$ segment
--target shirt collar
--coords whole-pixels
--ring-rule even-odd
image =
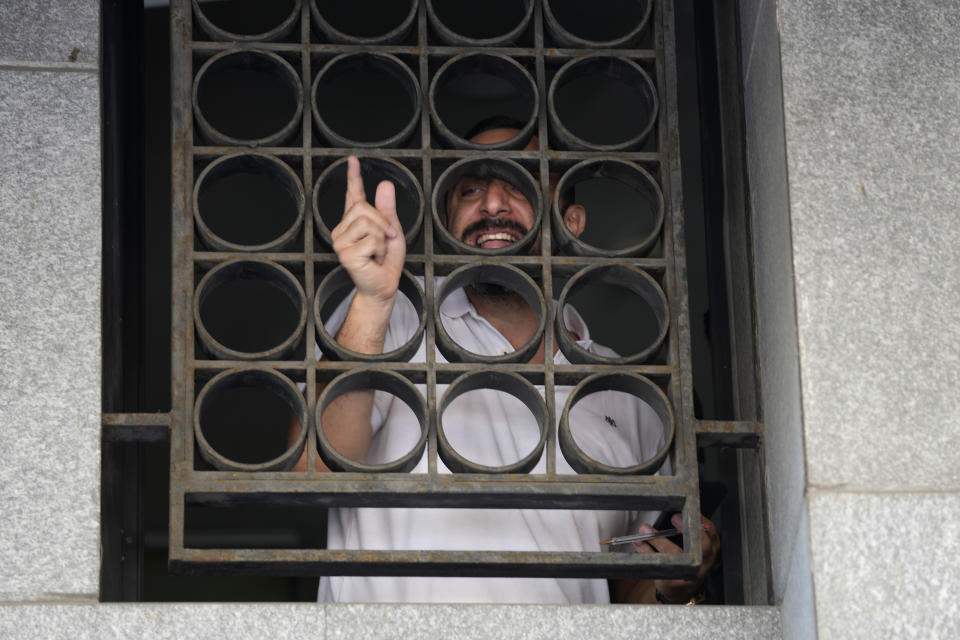
[[[578,336],[577,344],[585,348],[592,343],[587,325],[582,317],[572,305],[568,304],[563,309],[563,321],[568,330]],[[555,307],[557,301],[553,301],[551,306]]]
[[[469,313],[474,316],[478,315],[474,307],[469,301],[463,288],[458,288],[447,296],[440,305],[440,312],[444,315],[451,318],[456,318],[461,317]],[[437,290],[442,279],[437,277]]]

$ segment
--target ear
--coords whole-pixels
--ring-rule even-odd
[[[563,215],[563,219],[566,227],[575,237],[579,237],[585,228],[586,220],[586,212],[584,207],[579,204],[571,204],[566,209]]]

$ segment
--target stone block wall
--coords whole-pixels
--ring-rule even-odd
[[[960,581],[960,541],[956,523],[960,510],[960,473],[954,461],[960,442],[960,332],[956,318],[960,303],[960,184],[960,76],[954,68],[960,52],[960,8],[955,3],[770,0],[741,2],[749,166],[757,237],[761,354],[764,375],[775,589],[786,638],[956,637],[960,632],[960,615],[954,594]],[[778,390],[800,386],[797,406]]]
[[[99,584],[100,246],[100,179],[99,4],[94,0],[0,3],[0,420],[0,506],[0,637],[335,637],[360,631],[372,637],[585,637],[635,638],[672,628],[677,638],[956,637],[960,632],[955,593],[960,582],[960,472],[953,462],[959,443],[960,334],[955,316],[960,304],[960,185],[960,75],[953,69],[960,54],[960,6],[938,2],[900,3],[859,0],[741,0],[740,7],[748,162],[760,308],[758,337],[761,360],[775,607],[577,607],[229,605],[96,605]]]
[[[99,555],[100,327],[101,199],[100,176],[99,7],[95,0],[80,2],[3,2],[0,6],[0,237],[3,243],[0,273],[0,447],[5,459],[0,466],[0,601],[97,600]]]

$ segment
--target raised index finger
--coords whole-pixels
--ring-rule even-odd
[[[347,161],[347,183],[345,199],[344,214],[348,211],[355,205],[366,201],[366,197],[361,172],[359,160],[354,156],[350,155]]]

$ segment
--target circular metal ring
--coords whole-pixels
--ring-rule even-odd
[[[436,346],[449,362],[473,362],[493,364],[521,362],[528,362],[538,350],[546,322],[547,312],[542,292],[532,278],[519,269],[509,264],[497,263],[476,263],[460,266],[441,282],[434,297],[434,312],[436,337]],[[537,329],[529,341],[515,351],[497,356],[479,354],[466,350],[455,342],[447,332],[440,317],[440,309],[444,300],[453,292],[465,286],[479,282],[495,284],[515,292],[530,306],[537,318]]]
[[[353,287],[353,283],[348,272],[341,266],[337,266],[323,278],[318,287],[314,300],[313,311],[317,336],[324,356],[332,360],[345,361],[378,362],[407,362],[414,356],[419,348],[426,325],[426,318],[423,305],[423,290],[413,275],[407,270],[402,271],[398,288],[407,298],[416,310],[419,320],[417,329],[411,338],[395,350],[381,354],[366,354],[343,347],[330,334],[324,325],[321,313],[324,305],[334,293],[348,287]]]
[[[228,360],[264,360],[279,359],[289,354],[296,346],[303,336],[306,323],[306,297],[300,283],[288,270],[276,263],[260,259],[242,258],[221,263],[209,271],[201,280],[195,292],[193,307],[194,320],[198,337],[204,348],[216,358]],[[208,295],[219,286],[228,281],[237,279],[259,279],[274,285],[291,300],[299,311],[299,318],[295,330],[279,344],[269,349],[257,352],[244,352],[226,346],[213,337],[206,327],[201,314],[201,308]]]
[[[659,107],[656,89],[648,74],[634,61],[621,57],[606,55],[591,55],[574,59],[565,64],[554,77],[548,90],[548,117],[554,133],[565,146],[573,149],[607,151],[620,151],[639,146],[650,134],[656,121]],[[595,144],[576,135],[564,125],[556,109],[556,92],[558,87],[572,80],[589,75],[603,75],[622,82],[640,90],[649,110],[640,132],[627,140],[612,144]],[[602,113],[595,116],[602,117]]]
[[[427,13],[430,23],[442,41],[455,46],[502,46],[511,44],[516,41],[528,26],[532,17],[534,5],[533,0],[523,0],[524,8],[524,15],[518,24],[505,33],[485,38],[474,38],[465,36],[451,29],[437,16],[434,5],[435,0],[427,0],[426,5]],[[475,9],[481,5],[473,5]]]
[[[318,8],[315,1],[310,0],[310,8],[314,23],[321,32],[333,43],[379,45],[394,44],[403,40],[411,28],[416,18],[418,5],[416,1],[407,0],[411,7],[400,24],[384,33],[372,36],[356,36],[348,34],[336,28],[326,19]]]
[[[644,0],[645,4],[642,17],[639,23],[622,36],[613,39],[600,41],[581,38],[560,24],[552,10],[552,0],[544,0],[544,11],[545,23],[551,36],[555,39],[560,46],[567,47],[597,48],[616,47],[632,44],[640,35],[648,24],[652,11],[652,1]]]
[[[526,69],[512,58],[506,55],[482,53],[466,53],[454,57],[447,61],[439,68],[430,84],[429,95],[430,114],[439,136],[454,147],[481,150],[523,149],[533,134],[539,107],[539,95],[534,77]],[[488,74],[509,82],[530,105],[529,115],[525,118],[523,127],[512,137],[499,143],[485,144],[473,142],[454,133],[444,122],[437,109],[436,94],[441,82],[449,82],[451,78],[455,78],[473,74]]]
[[[542,396],[530,383],[515,373],[502,371],[490,370],[463,374],[450,385],[443,395],[439,407],[437,440],[438,454],[446,466],[454,473],[528,473],[537,465],[545,446],[547,435],[547,410]],[[470,461],[455,450],[446,437],[443,424],[443,414],[453,400],[464,393],[479,389],[490,389],[505,392],[520,400],[526,406],[537,421],[540,436],[536,447],[527,455],[516,462],[500,466],[488,466]]]
[[[269,51],[247,48],[226,50],[213,56],[202,66],[193,82],[192,92],[195,120],[201,133],[214,144],[226,146],[272,146],[280,144],[292,136],[300,124],[304,101],[303,89],[298,72],[294,70],[291,64],[275,53]],[[283,127],[274,133],[258,138],[238,138],[225,134],[211,124],[204,115],[199,104],[199,96],[200,86],[206,74],[215,72],[222,67],[248,69],[267,72],[284,80],[288,87],[296,95],[296,105],[293,115]]]
[[[415,386],[405,378],[396,373],[382,369],[361,369],[342,374],[329,383],[318,398],[315,416],[315,421],[320,457],[331,471],[348,471],[364,473],[385,473],[389,472],[406,473],[414,469],[419,462],[425,448],[428,433],[425,401]],[[352,460],[336,450],[326,437],[322,424],[322,414],[333,400],[345,392],[378,390],[388,392],[401,400],[412,410],[420,425],[420,436],[416,443],[406,454],[391,462],[380,464],[368,464]]]
[[[224,371],[217,375],[206,384],[198,395],[194,409],[194,434],[201,456],[216,469],[226,471],[283,471],[291,469],[303,453],[308,431],[308,413],[306,403],[297,386],[287,377],[273,370],[264,368],[240,368]],[[209,443],[203,433],[201,418],[204,403],[213,395],[232,388],[268,387],[283,399],[298,418],[300,426],[296,441],[281,455],[271,460],[261,463],[240,463],[225,457],[214,449]]]
[[[355,148],[376,148],[400,146],[413,134],[420,120],[421,93],[416,76],[403,62],[393,55],[375,52],[342,53],[329,61],[319,72],[313,82],[311,96],[311,106],[314,122],[321,134],[333,144],[340,147]],[[320,113],[317,100],[322,83],[339,74],[364,72],[372,69],[381,72],[398,81],[411,101],[412,107],[410,118],[400,131],[384,139],[369,141],[360,141],[348,138],[334,131],[326,122]]]
[[[405,240],[408,247],[412,246],[417,240],[423,224],[425,200],[421,185],[412,172],[404,165],[394,159],[380,156],[360,156],[361,168],[373,168],[373,173],[391,181],[405,191],[414,195],[417,202],[417,210],[415,222],[405,231]],[[333,243],[331,232],[321,215],[318,202],[319,187],[337,171],[345,172],[348,158],[344,157],[335,161],[322,172],[315,183],[312,196],[312,207],[316,232],[327,247],[332,249]]]
[[[192,0],[193,14],[202,30],[213,40],[228,42],[263,41],[278,41],[291,33],[301,12],[302,0],[293,0],[293,6],[289,15],[278,25],[260,33],[250,34],[241,34],[229,31],[217,25],[207,17],[199,0]]]
[[[668,455],[675,435],[673,412],[669,401],[661,389],[645,377],[626,373],[597,373],[586,378],[579,383],[570,394],[562,412],[558,429],[558,441],[564,457],[573,469],[581,474],[636,475],[652,474],[658,470]],[[577,445],[569,424],[569,410],[579,401],[590,394],[602,391],[619,391],[629,393],[650,406],[660,418],[666,432],[665,444],[651,458],[636,465],[628,467],[618,467],[605,464],[590,457]]]
[[[202,239],[211,248],[221,251],[252,252],[272,251],[281,249],[294,241],[303,223],[306,199],[303,186],[297,174],[285,163],[274,156],[254,151],[237,153],[219,158],[206,167],[199,175],[192,194],[192,200],[194,219]],[[204,219],[199,200],[201,191],[208,183],[229,175],[242,172],[260,174],[274,178],[282,185],[296,204],[297,214],[292,224],[278,237],[256,245],[241,244],[224,239],[210,228]]]
[[[533,246],[539,236],[542,219],[542,201],[538,182],[521,165],[510,159],[480,157],[482,158],[465,158],[453,164],[442,173],[436,182],[432,195],[432,213],[436,238],[441,249],[450,253],[469,254],[488,256],[508,255],[521,253]],[[517,187],[531,205],[534,216],[533,224],[524,236],[511,245],[495,249],[485,249],[468,245],[449,232],[444,221],[446,217],[447,192],[454,187],[460,179],[466,176],[484,178],[497,178]]]
[[[563,288],[557,303],[557,310],[563,310],[573,295],[591,283],[605,283],[625,288],[636,294],[652,309],[659,326],[658,334],[653,342],[639,352],[630,355],[613,358],[591,353],[578,344],[565,325],[562,312],[556,313],[555,324],[557,341],[561,350],[572,364],[639,364],[649,358],[665,339],[667,333],[669,318],[669,311],[667,299],[661,288],[651,276],[638,268],[621,265],[601,265],[584,268],[573,276]]]
[[[552,204],[553,229],[559,245],[571,253],[581,256],[616,257],[629,257],[641,255],[650,249],[659,238],[665,215],[665,204],[663,195],[655,179],[645,169],[631,162],[611,158],[607,159],[586,160],[576,165],[564,174],[557,184],[556,193],[562,194],[582,180],[593,178],[611,178],[623,183],[641,193],[650,201],[655,202],[654,225],[649,234],[639,242],[625,248],[614,250],[607,250],[587,244],[569,231],[563,221],[563,216],[559,206],[559,197]]]

